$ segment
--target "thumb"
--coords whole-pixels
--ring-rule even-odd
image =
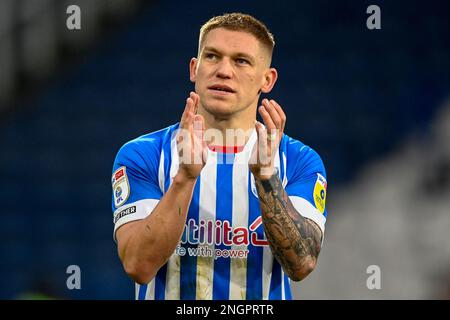
[[[258,146],[260,139],[260,131],[262,127],[261,123],[259,123],[256,119],[255,121],[255,129],[257,137],[256,141],[251,152],[249,163],[251,165],[253,165],[258,163],[257,159],[258,155]]]
[[[265,128],[261,123],[257,121],[255,125],[258,139],[257,140],[256,145],[258,149],[258,162],[263,162],[261,163],[266,164],[267,152],[267,132]]]
[[[199,115],[195,115],[194,118],[193,124],[193,128],[194,138],[198,139],[200,141],[204,140],[203,139],[205,127],[204,122],[203,116]]]

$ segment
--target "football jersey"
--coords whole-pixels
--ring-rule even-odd
[[[221,299],[248,299],[252,300],[271,299],[281,300],[292,299],[289,279],[272,253],[264,233],[260,207],[254,178],[249,169],[248,162],[257,137],[255,129],[243,148],[220,149],[209,150],[206,164],[196,182],[180,243],[165,265],[161,267],[151,282],[145,285],[136,284],[136,299]],[[179,161],[175,137],[178,123],[167,128],[139,137],[127,143],[119,150],[113,166],[112,185],[113,189],[112,206],[114,214],[114,240],[116,230],[126,223],[146,218],[151,213],[170,186],[173,178],[178,171]],[[325,206],[327,183],[323,162],[315,150],[284,134],[275,158],[275,164],[282,184],[296,210],[303,216],[313,220],[324,233],[327,214]]]

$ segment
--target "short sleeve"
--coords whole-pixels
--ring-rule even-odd
[[[125,144],[119,151],[114,161],[112,179],[112,208],[114,215],[114,240],[117,229],[121,226],[132,221],[140,220],[145,218],[151,213],[163,195],[158,182],[158,168],[160,153],[157,141],[150,139],[143,140],[138,138]]]
[[[298,141],[292,139],[288,142],[287,151],[287,175],[288,181],[285,189],[291,201],[295,208],[301,215],[310,219],[317,223],[324,234],[327,214],[326,205],[326,200],[327,184],[325,168],[321,158],[316,151]]]

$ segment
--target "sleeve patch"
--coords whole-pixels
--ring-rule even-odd
[[[112,185],[114,198],[114,202],[116,209],[122,205],[126,202],[129,196],[130,192],[130,188],[126,171],[126,167],[122,166],[115,171],[112,176]]]
[[[321,174],[317,173],[318,176],[314,187],[313,196],[315,205],[318,210],[323,214],[325,210],[326,196],[327,183],[326,180]]]

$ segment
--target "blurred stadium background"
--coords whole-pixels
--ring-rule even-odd
[[[71,0],[0,0],[0,197],[1,201],[0,246],[0,298],[53,297],[67,299],[134,299],[134,286],[122,270],[112,238],[111,188],[110,181],[113,159],[120,146],[128,140],[178,121],[186,95],[193,87],[188,78],[188,60],[196,55],[198,31],[201,24],[214,15],[234,11],[250,13],[265,22],[275,35],[277,43],[273,63],[279,70],[280,78],[271,96],[280,102],[288,116],[286,132],[315,148],[321,155],[327,168],[329,188],[327,230],[317,269],[303,282],[294,285],[294,296],[299,299],[450,299],[450,89],[450,3],[445,1],[372,1],[341,1],[275,2],[266,0],[209,2],[203,1]],[[371,31],[366,28],[366,9],[371,3],[381,6],[382,30]],[[69,32],[66,27],[66,7],[72,4],[80,5],[82,30]],[[74,264],[81,267],[81,290],[68,290],[66,268]],[[366,286],[368,265],[378,265],[381,270],[381,290],[369,290]]]

